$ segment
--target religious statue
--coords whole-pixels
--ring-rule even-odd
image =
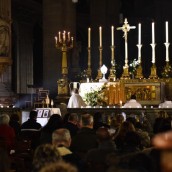
[[[9,44],[10,46],[9,41],[10,43],[9,36],[9,28],[7,23],[1,19],[0,20],[0,56],[5,56],[5,57],[9,55]]]

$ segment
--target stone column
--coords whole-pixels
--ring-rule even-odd
[[[71,0],[43,0],[43,41],[44,39],[43,46],[43,87],[50,90],[50,94],[57,95],[57,82],[61,77],[62,58],[61,55],[62,55],[61,51],[57,50],[55,47],[55,41],[54,37],[58,34],[58,31],[64,31],[62,30],[70,31],[72,36],[74,36],[74,40],[75,38],[76,23],[75,20],[75,4],[73,4]],[[71,65],[69,64],[71,56],[71,52],[69,52],[68,55],[68,69]]]

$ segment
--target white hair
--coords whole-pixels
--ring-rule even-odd
[[[71,138],[70,131],[68,129],[63,128],[55,130],[52,134],[52,143],[57,146],[60,146],[61,145],[69,147],[70,146]]]
[[[9,124],[10,118],[8,114],[4,114],[0,115],[0,124]]]

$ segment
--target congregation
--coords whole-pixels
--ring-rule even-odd
[[[103,120],[103,115],[99,111],[93,115],[89,114],[84,114],[80,115],[75,113],[68,113],[63,116],[56,114],[51,115],[46,125],[42,126],[36,121],[37,115],[37,111],[33,110],[30,113],[30,118],[22,124],[20,124],[18,115],[14,114],[10,116],[6,114],[0,115],[0,159],[5,162],[0,165],[0,172],[14,171],[17,172],[23,171],[30,172],[55,172],[59,171],[70,172],[90,172],[94,171],[105,172],[119,171],[144,172],[158,172],[163,171],[164,168],[170,168],[169,165],[170,161],[164,162],[162,167],[162,151],[163,153],[163,159],[170,154],[170,150],[167,154],[166,148],[170,149],[170,143],[171,117],[166,112],[162,111],[158,114],[151,129],[148,121],[146,118],[142,121],[132,115],[127,115],[126,120],[121,113],[113,116],[108,123]],[[160,145],[159,139],[164,143]],[[164,137],[165,133],[168,137]]]

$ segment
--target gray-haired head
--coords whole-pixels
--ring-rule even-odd
[[[71,138],[70,131],[68,129],[62,128],[60,129],[55,130],[52,134],[52,144],[56,146],[64,146],[69,147],[71,143]]]
[[[7,124],[8,126],[10,119],[10,118],[8,114],[4,114],[0,115],[0,124]]]

